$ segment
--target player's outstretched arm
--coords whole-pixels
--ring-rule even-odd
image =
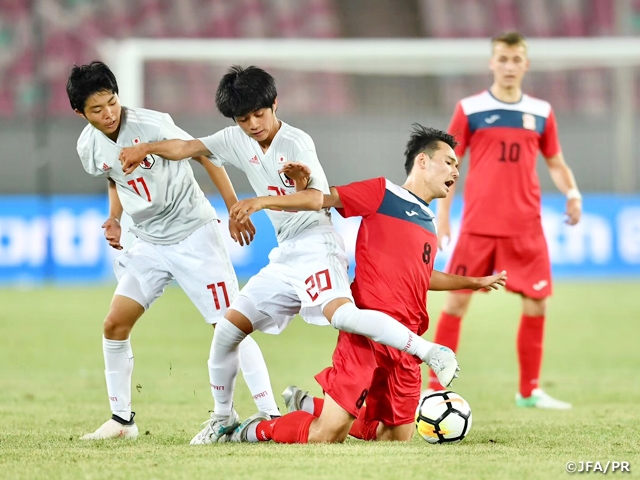
[[[433,270],[430,282],[429,290],[436,291],[465,290],[478,290],[483,289],[492,290],[496,290],[505,285],[507,280],[507,272],[503,271],[495,275],[483,277],[472,277],[455,275],[449,274],[435,270]]]
[[[120,220],[123,212],[123,208],[117,192],[116,185],[113,180],[108,179],[109,218],[101,225],[104,230],[104,235],[110,246],[118,251],[124,249],[120,243],[121,235],[121,231]]]
[[[241,223],[247,222],[251,214],[264,209],[281,210],[302,210],[317,211],[322,209],[324,196],[321,191],[310,188],[293,194],[280,196],[263,196],[241,200],[234,205],[229,211],[230,217]]]
[[[192,159],[201,164],[206,171],[222,197],[228,211],[238,200],[236,193],[229,177],[224,167],[218,167],[211,162],[208,157],[202,156],[201,156]],[[230,217],[229,220],[229,231],[232,238],[242,246],[249,245],[254,238],[256,230],[254,225],[250,220],[243,225]]]
[[[551,178],[556,186],[567,198],[565,216],[566,214],[566,223],[570,225],[574,225],[578,223],[580,219],[582,211],[582,197],[579,191],[572,171],[566,163],[562,153],[559,153],[546,159]]]
[[[192,157],[210,155],[211,153],[199,139],[186,140],[176,139],[170,139],[157,142],[143,143],[130,147],[123,147],[120,153],[119,158],[121,162],[123,172],[128,175],[133,172],[146,156],[151,154],[160,156],[168,160],[180,160]]]

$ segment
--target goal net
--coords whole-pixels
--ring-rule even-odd
[[[484,39],[403,39],[367,40],[329,39],[321,40],[299,39],[131,39],[107,42],[100,47],[101,55],[117,74],[123,104],[167,111],[176,116],[216,118],[214,95],[219,80],[231,64],[258,65],[273,74],[278,85],[280,113],[299,122],[324,122],[328,137],[338,138],[343,144],[346,125],[361,145],[369,143],[376,145],[401,128],[404,137],[412,121],[426,122],[444,128],[457,100],[488,87],[492,80],[487,66],[491,43]],[[582,185],[594,190],[631,191],[636,183],[634,126],[638,93],[636,71],[640,63],[640,38],[591,37],[587,38],[528,39],[531,67],[523,86],[528,94],[550,100],[560,120],[563,144],[577,156],[592,157],[594,152],[589,144],[597,134],[614,146],[614,176],[597,163],[584,168],[594,168]]]

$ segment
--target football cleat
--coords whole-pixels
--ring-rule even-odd
[[[247,434],[249,429],[253,425],[257,425],[259,422],[271,420],[273,417],[266,413],[259,411],[240,423],[233,431],[219,439],[219,443],[228,442],[232,442],[236,443],[241,442],[248,442]]]
[[[428,360],[427,363],[435,374],[440,384],[445,387],[450,387],[453,379],[458,377],[457,373],[460,369],[454,352],[450,348],[437,344],[435,344],[429,351],[427,355]]]
[[[521,393],[517,393],[515,398],[517,407],[526,408],[557,409],[560,410],[567,410],[572,408],[572,404],[555,399],[541,389],[537,388],[532,391],[531,397],[522,397]]]
[[[234,410],[228,415],[221,416],[213,413],[211,415],[211,419],[206,421],[202,425],[202,430],[191,440],[190,445],[196,445],[209,444],[218,442],[221,438],[230,433],[239,425],[239,417],[236,411]]]
[[[124,422],[124,420],[115,415],[96,430],[95,432],[86,434],[79,439],[81,440],[99,440],[119,438],[126,439],[136,439],[138,436],[138,428],[133,419],[136,414],[132,412],[129,422]]]
[[[289,413],[300,410],[302,410],[302,403],[304,398],[308,395],[308,391],[304,391],[297,387],[292,385],[286,388],[281,394],[284,400],[285,405]]]

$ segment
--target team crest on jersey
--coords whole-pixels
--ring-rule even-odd
[[[523,128],[525,129],[532,130],[536,130],[536,120],[534,115],[528,113],[524,113],[522,116]]]
[[[151,169],[152,167],[155,163],[155,159],[152,155],[144,158],[140,164],[140,167],[144,169]]]
[[[137,145],[141,143],[140,137],[134,137],[136,138],[132,139],[132,143],[133,145]]]
[[[295,187],[295,182],[285,174],[283,172],[279,172],[279,175],[283,183],[286,187]]]
[[[287,162],[286,157],[283,155],[278,155],[277,158],[277,164],[281,165]]]

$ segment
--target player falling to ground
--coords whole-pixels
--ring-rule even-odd
[[[381,311],[356,308],[349,288],[348,263],[342,239],[334,230],[328,210],[296,212],[285,206],[282,211],[267,211],[276,232],[278,245],[269,255],[269,264],[248,281],[225,315],[226,320],[218,322],[214,338],[213,358],[215,408],[209,424],[192,440],[192,444],[212,443],[233,430],[240,423],[232,402],[237,369],[238,345],[254,330],[275,334],[280,333],[298,312],[307,323],[332,326],[342,331],[361,334],[381,343],[417,356],[434,370],[442,383],[450,384],[459,368],[453,352],[425,340]],[[230,164],[244,171],[257,195],[279,197],[284,200],[296,189],[294,182],[279,170],[288,162],[301,162],[311,170],[310,186],[324,193],[329,193],[328,182],[317,157],[315,145],[308,134],[281,121],[276,117],[277,91],[273,77],[258,67],[243,68],[235,66],[223,77],[216,92],[216,105],[223,115],[236,121],[238,126],[228,127],[208,137],[189,141],[179,139],[140,145],[122,150],[120,157],[126,172],[132,172],[148,154],[156,154],[173,159],[212,154],[217,165]]]
[[[71,106],[78,115],[89,122],[79,137],[77,149],[84,168],[91,176],[108,178],[109,217],[103,225],[105,236],[113,248],[121,250],[119,220],[123,211],[132,217],[134,224],[131,231],[137,238],[129,250],[115,259],[114,269],[118,282],[104,325],[103,348],[107,389],[113,417],[94,432],[81,438],[89,440],[119,437],[135,438],[139,433],[131,411],[131,382],[133,362],[130,334],[135,323],[163,292],[166,286],[175,279],[199,310],[207,323],[214,324],[222,318],[238,291],[237,279],[219,228],[216,212],[196,182],[189,161],[177,162],[153,155],[147,156],[133,176],[123,172],[118,157],[123,146],[176,137],[187,139],[193,138],[175,125],[169,115],[151,110],[120,107],[116,77],[107,66],[99,61],[86,65],[73,67],[68,79],[67,91]],[[275,415],[278,411],[273,396],[267,369],[260,349],[253,339],[247,338],[240,346],[240,362],[244,377],[258,405],[262,405]],[[238,200],[224,168],[215,167],[208,158],[200,157],[195,159],[204,166],[229,207]],[[253,225],[242,225],[230,219],[230,235],[242,245],[251,241],[255,231]],[[214,365],[209,361],[210,372]]]
[[[250,213],[267,208],[306,208],[312,201],[316,209],[334,207],[345,217],[362,216],[356,243],[355,278],[351,286],[356,305],[361,308],[383,311],[420,336],[428,329],[427,290],[436,290],[498,288],[505,283],[506,273],[479,278],[451,275],[433,270],[438,241],[434,219],[429,203],[435,198],[444,197],[458,177],[454,138],[447,133],[415,124],[405,152],[406,181],[401,187],[382,177],[331,188],[329,196],[305,183],[310,171],[300,164],[286,164],[282,171],[307,189],[288,198],[260,197],[241,201],[231,209],[230,215],[241,222],[248,221]],[[296,387],[290,387],[282,394],[291,413],[273,421],[264,411],[257,413],[240,424],[225,441],[274,441],[281,443],[343,442],[348,434],[367,440],[410,440],[415,430],[414,421],[422,383],[420,361],[411,355],[376,343],[360,335],[340,331],[331,366],[315,376],[324,392],[324,400],[311,397]]]
[[[547,299],[552,293],[551,267],[541,221],[541,191],[535,167],[538,152],[542,152],[555,185],[567,197],[566,212],[568,225],[575,225],[581,217],[581,197],[571,170],[566,164],[560,147],[555,116],[549,103],[523,94],[521,85],[529,66],[525,39],[519,33],[511,32],[493,38],[490,65],[495,80],[489,90],[462,100],[457,104],[448,132],[457,136],[460,143],[455,152],[461,159],[466,149],[470,148],[470,164],[464,191],[464,203],[460,235],[448,266],[448,272],[467,275],[485,275],[498,270],[509,270],[509,280],[505,288],[522,296],[522,311],[517,341],[521,385],[515,399],[518,406],[559,409],[571,408],[571,404],[554,399],[538,387],[543,349],[543,336]],[[448,292],[436,330],[435,341],[457,350],[462,318],[467,311],[471,298],[471,291]],[[437,208],[437,221],[440,234],[439,247],[450,235],[449,212],[454,193],[453,189]],[[436,378],[431,376],[430,389],[442,389]]]

